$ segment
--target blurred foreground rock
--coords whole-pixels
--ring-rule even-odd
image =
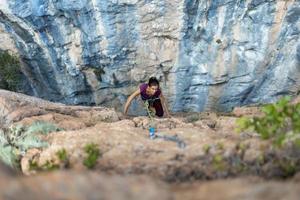
[[[160,181],[144,176],[125,177],[117,176],[110,176],[94,172],[84,171],[58,171],[50,173],[43,173],[37,176],[28,177],[12,175],[7,175],[7,170],[3,169],[5,168],[1,163],[0,168],[0,175],[1,179],[0,184],[0,199],[29,199],[33,200],[38,199],[68,199],[72,200],[81,199],[88,199],[90,200],[95,199],[119,200],[117,199],[132,200],[138,200],[142,199],[149,200],[155,199],[170,200],[171,195],[168,191],[168,186]]]
[[[0,198],[5,200],[20,199],[29,199],[33,200],[38,199],[54,200],[63,199],[81,200],[86,199],[91,200],[95,199],[112,200],[151,200],[155,199],[164,200],[216,200],[220,199],[225,200],[239,200],[243,199],[264,200],[281,200],[285,199],[292,200],[298,200],[300,195],[300,187],[299,182],[293,182],[263,181],[259,178],[249,177],[235,179],[200,182],[170,185],[154,179],[148,176],[139,176],[135,175],[131,176],[105,175],[94,172],[80,171],[59,171],[48,173],[44,173],[30,177],[25,177],[12,172],[0,163]]]

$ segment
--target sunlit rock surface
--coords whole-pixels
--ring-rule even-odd
[[[257,108],[240,108],[225,116],[211,112],[178,114],[172,118],[156,118],[152,124],[147,117],[137,117],[124,119],[117,111],[102,107],[67,106],[16,93],[0,90],[0,128],[20,124],[26,126],[38,121],[42,121],[54,124],[64,129],[59,131],[40,136],[48,145],[41,148],[30,148],[21,155],[20,162],[20,170],[16,172],[0,163],[0,199],[103,199],[116,200],[120,199],[141,200],[155,199],[166,200],[180,199],[192,200],[196,199],[211,200],[221,199],[228,200],[252,199],[259,200],[278,200],[283,199],[298,200],[300,195],[299,150],[289,151],[282,150],[276,151],[272,146],[270,142],[261,140],[258,135],[250,131],[240,134],[234,133],[236,116],[251,116],[260,114]],[[48,161],[58,163],[57,151],[65,149],[69,163],[68,167],[63,167],[54,171],[40,171],[31,167],[32,161],[36,161],[40,167]],[[83,160],[86,156],[84,145],[95,143],[99,148],[101,153],[93,170],[88,170],[83,164]],[[156,135],[161,136],[151,140],[148,134],[149,123],[156,127]],[[285,161],[287,157],[289,162]]]

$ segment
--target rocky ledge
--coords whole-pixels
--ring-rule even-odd
[[[40,139],[47,143],[45,147],[29,148],[20,154],[20,168],[22,172],[17,173],[1,166],[1,185],[5,185],[5,190],[1,189],[2,198],[13,199],[26,195],[32,200],[45,195],[52,199],[155,199],[244,199],[296,199],[300,196],[299,177],[299,150],[290,148],[280,149],[273,148],[270,142],[261,140],[258,134],[251,131],[238,134],[234,131],[236,125],[235,121],[239,116],[261,115],[259,109],[255,107],[249,108],[237,108],[231,113],[224,114],[216,113],[175,113],[172,118],[166,118],[154,119],[153,123],[146,116],[126,117],[111,109],[100,107],[69,106],[53,103],[24,95],[0,90],[0,108],[1,126],[4,131],[13,126],[29,126],[37,121],[50,123],[60,128],[51,133],[37,135]],[[99,154],[92,171],[87,170],[85,162],[86,154],[85,147],[90,144],[94,144],[99,150]],[[150,140],[148,133],[148,128],[150,124],[156,127],[156,139]],[[40,167],[50,164],[61,170],[50,171]],[[61,159],[57,154],[63,151],[68,164],[61,164]]]

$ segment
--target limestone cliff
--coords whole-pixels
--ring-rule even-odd
[[[24,64],[23,68],[28,84],[25,93],[46,99],[70,104],[105,105],[119,108],[125,101],[128,95],[136,89],[139,83],[146,81],[151,75],[159,78],[170,107],[174,111],[192,111],[215,110],[227,111],[236,106],[247,104],[274,101],[280,95],[298,93],[300,88],[300,28],[300,3],[296,0],[281,0],[277,1],[261,0],[233,0],[214,1],[192,0],[37,0],[0,0],[0,42],[5,36],[6,45],[1,44],[0,48],[17,49]],[[140,109],[138,102],[134,102],[131,111]]]

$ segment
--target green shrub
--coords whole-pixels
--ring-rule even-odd
[[[6,51],[0,51],[0,88],[13,91],[17,91],[19,85],[21,80],[22,76],[20,65],[20,63],[17,57],[13,55]]]
[[[97,163],[97,161],[100,155],[100,151],[97,144],[91,143],[92,144],[87,144],[84,148],[84,150],[87,155],[88,156],[84,159],[83,163],[86,167],[90,169],[94,168],[94,167]]]
[[[291,142],[296,145],[300,146],[300,104],[289,104],[290,100],[290,97],[285,97],[281,99],[276,103],[266,105],[262,107],[262,111],[264,115],[261,117],[255,117],[251,118],[243,117],[237,120],[238,129],[236,130],[239,132],[249,129],[252,129],[260,135],[262,139],[268,139],[272,140],[275,145],[279,147],[286,143]]]
[[[27,132],[31,134],[32,133],[36,133],[47,134],[51,132],[59,131],[63,130],[62,129],[58,127],[53,124],[47,122],[41,121],[36,121],[29,127],[28,128]]]
[[[13,147],[6,144],[5,145],[1,144],[0,147],[0,157],[3,162],[10,166],[14,166],[18,167],[18,163],[19,157],[18,157],[16,152],[14,151],[16,151]]]
[[[36,122],[28,127],[21,125],[12,126],[5,130],[0,130],[0,158],[7,164],[13,167],[18,167],[19,159],[28,149],[33,148],[39,148],[46,147],[47,143],[43,141],[39,138],[37,134],[45,134],[54,131],[61,130],[55,126],[45,122]],[[48,127],[52,127],[51,129]]]

